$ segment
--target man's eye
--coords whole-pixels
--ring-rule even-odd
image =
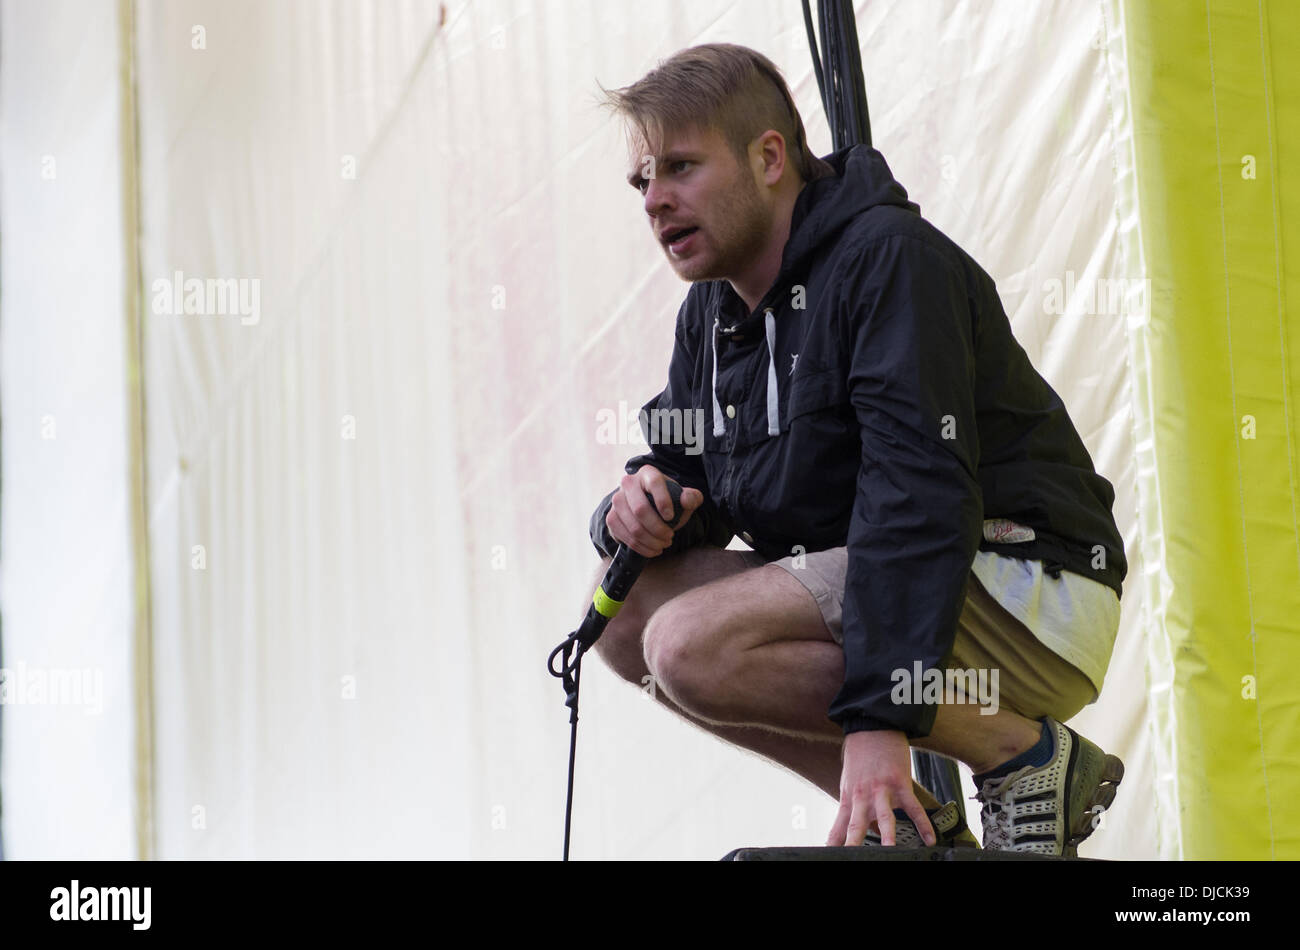
[[[648,180],[643,177],[638,181],[636,186],[638,191],[644,194],[648,184]],[[689,160],[679,160],[671,163],[670,168],[675,170],[680,166],[686,166],[694,163]]]

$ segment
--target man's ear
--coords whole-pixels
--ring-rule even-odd
[[[775,130],[769,129],[762,134],[757,141],[758,153],[763,158],[763,178],[765,183],[770,186],[776,185],[784,174],[790,159],[783,137]]]

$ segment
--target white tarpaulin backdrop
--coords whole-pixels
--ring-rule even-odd
[[[3,235],[3,601],[4,663],[102,670],[103,711],[10,705],[3,709],[3,834],[11,857],[130,857],[140,850],[158,857],[556,857],[561,841],[568,726],[562,691],[543,661],[583,614],[597,558],[585,535],[589,513],[642,443],[597,438],[600,411],[632,413],[663,386],[677,308],[686,290],[649,236],[640,199],[626,186],[622,130],[596,106],[597,85],[626,86],[680,47],[718,40],[756,47],[784,69],[819,155],[831,151],[797,0],[666,2],[217,2],[213,0],[3,4]],[[856,4],[873,137],[912,199],[994,276],[1020,342],[1066,403],[1099,471],[1112,481],[1133,577],[1147,568],[1139,559],[1127,316],[1076,293],[1065,313],[1051,313],[1052,288],[1137,276],[1122,28],[1112,3],[875,1]],[[836,804],[797,778],[679,721],[592,659],[586,664],[574,832],[575,857],[717,857],[739,845],[823,844]],[[1160,784],[1148,734],[1141,588],[1132,584],[1102,700],[1075,718],[1074,726],[1126,761],[1127,777],[1105,828],[1082,849],[1088,857],[1160,857],[1150,802]],[[126,397],[135,359],[127,332],[131,286],[141,319],[145,522],[132,540]],[[149,616],[132,609],[132,559],[148,564]],[[221,285],[188,308],[181,290],[193,279]],[[43,156],[57,157],[58,178],[42,179]],[[44,416],[58,417],[57,439],[42,434]],[[147,682],[132,680],[143,649]]]

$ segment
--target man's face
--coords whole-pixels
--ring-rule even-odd
[[[731,278],[748,270],[765,247],[771,234],[773,211],[760,189],[752,168],[740,165],[718,132],[691,130],[669,135],[657,150],[639,139],[634,146],[633,164],[628,181],[642,193],[651,229],[678,276],[690,282]],[[690,227],[697,228],[690,236],[670,245],[670,235]]]

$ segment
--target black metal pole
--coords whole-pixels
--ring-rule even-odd
[[[868,108],[854,10],[851,0],[822,0],[817,4],[821,30],[821,54],[814,32],[809,0],[802,0],[805,24],[815,73],[831,132],[834,151],[856,144],[872,145]],[[954,760],[923,750],[912,748],[913,770],[917,780],[942,804],[954,800],[964,820],[965,810],[958,765]]]

